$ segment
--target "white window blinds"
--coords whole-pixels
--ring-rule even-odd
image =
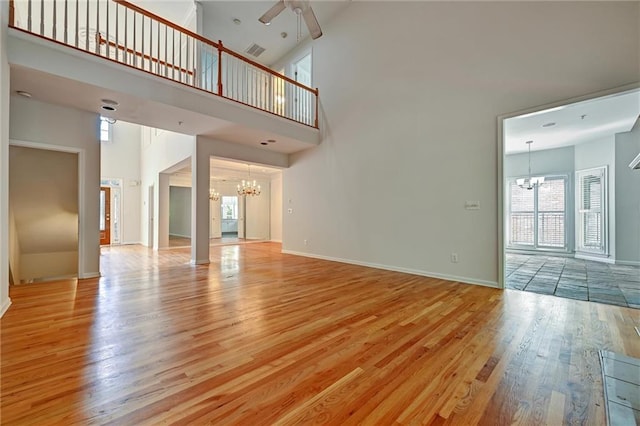
[[[606,180],[607,170],[605,166],[600,168],[578,171],[576,174],[576,180],[578,184],[577,197],[577,217],[578,223],[577,250],[601,254],[607,254],[606,233],[606,217],[607,213],[606,198]]]

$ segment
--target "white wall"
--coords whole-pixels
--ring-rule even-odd
[[[154,196],[153,205],[154,217],[154,234],[152,240],[155,248],[163,247],[168,243],[169,223],[169,202],[168,198],[169,188],[169,176],[162,180],[162,189],[160,176],[162,172],[174,172],[170,169],[177,164],[189,158],[192,152],[195,139],[193,136],[186,135],[144,127],[140,130],[142,134],[141,151],[141,170],[140,174],[142,182],[141,229],[142,243],[149,246],[149,187],[153,186]]]
[[[15,217],[11,208],[9,210],[9,268],[10,266],[13,282],[14,283],[20,283],[21,278],[20,273],[21,250],[17,233],[15,222]]]
[[[270,208],[271,204],[270,197],[270,180],[264,180],[256,179],[257,184],[261,186],[261,194],[258,196],[249,196],[245,197],[245,216],[246,228],[245,239],[251,239],[266,240],[270,239]]]
[[[498,276],[497,116],[638,81],[639,46],[638,2],[354,2],[324,28],[324,36],[313,42],[313,81],[320,91],[323,140],[320,146],[291,156],[289,169],[284,170],[284,200],[291,200],[292,214],[284,214],[283,249],[287,251],[496,286]],[[479,200],[482,207],[477,211],[464,210],[464,200]],[[459,263],[450,263],[450,253],[459,253]]]
[[[169,226],[169,235],[191,238],[191,188],[176,186],[170,186],[170,203]]]
[[[271,180],[270,188],[271,190],[271,198],[270,213],[271,217],[270,236],[272,241],[282,242],[282,218],[283,210],[282,187],[282,174],[278,172]]]
[[[99,118],[97,114],[45,103],[30,99],[14,96],[11,100],[11,109],[10,138],[14,140],[55,146],[59,150],[77,151],[81,159],[80,174],[81,202],[79,208],[79,255],[78,276],[82,278],[99,277],[99,198],[100,176],[100,145],[98,141],[98,124]]]
[[[8,237],[9,231],[9,209],[8,204],[9,191],[8,187],[9,165],[8,161],[9,153],[9,113],[10,109],[9,102],[10,85],[9,76],[10,71],[7,56],[7,50],[6,46],[7,40],[8,8],[4,2],[0,8],[0,317],[4,314],[11,304],[9,296],[9,241]]]
[[[615,176],[617,193],[615,214],[616,230],[616,261],[625,264],[640,265],[640,170],[633,170],[628,167],[631,162],[640,152],[640,118],[631,132],[617,134],[615,139],[616,157]]]
[[[606,166],[608,181],[607,187],[608,207],[608,235],[609,259],[616,259],[616,230],[617,226],[616,221],[616,185],[615,136],[612,136],[585,143],[581,143],[575,146],[575,170],[577,171]]]
[[[531,156],[531,172],[533,176],[542,175],[565,174],[571,177],[575,169],[575,154],[573,146],[554,149],[537,151],[532,151]],[[528,174],[529,160],[528,153],[519,153],[505,156],[504,164],[505,174],[506,178],[513,178],[526,177]]]
[[[101,179],[122,179],[121,220],[121,244],[136,244],[141,242],[141,205],[142,195],[140,158],[141,144],[141,126],[127,122],[117,121],[112,127],[112,137],[110,142],[101,144]]]

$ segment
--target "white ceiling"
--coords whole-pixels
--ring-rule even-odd
[[[550,149],[574,145],[599,139],[621,132],[630,131],[640,114],[640,90],[633,90],[622,93],[580,102],[507,119],[504,123],[505,137],[505,154],[511,154],[527,151],[526,141],[533,140],[532,151]],[[556,125],[543,127],[551,123]]]
[[[275,18],[268,27],[257,21],[277,0],[259,1],[218,1],[206,0],[199,2],[203,5],[204,29],[204,36],[214,41],[222,40],[225,46],[239,53],[243,54],[248,47],[255,43],[267,49],[258,57],[248,56],[257,62],[270,66],[294,48],[298,43],[296,35],[297,22],[295,13],[288,8]],[[184,26],[190,11],[193,7],[193,3],[188,0],[135,0],[134,3],[164,18]],[[350,0],[312,0],[311,5],[322,28],[337,14],[350,4]],[[301,42],[308,37],[308,31],[303,21]],[[242,22],[238,24],[233,23],[234,17]],[[282,32],[288,33],[286,38],[281,37]]]

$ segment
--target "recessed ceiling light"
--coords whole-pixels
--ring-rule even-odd
[[[114,106],[108,105],[104,105],[101,107],[103,110],[110,111],[116,111],[116,108]]]
[[[31,93],[25,91],[19,90],[15,92],[21,96],[28,98],[30,98],[32,97]]]
[[[118,102],[110,99],[101,99],[102,104],[107,105],[114,106],[118,106],[119,104]]]
[[[268,145],[268,143],[263,141],[264,142],[260,142],[261,145]]]
[[[550,123],[546,123],[541,126],[543,127],[551,127],[556,125],[556,123],[554,122],[548,122]]]
[[[241,24],[241,20],[237,18],[233,18],[232,22],[237,25],[240,25]]]

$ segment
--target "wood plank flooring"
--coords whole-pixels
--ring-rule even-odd
[[[189,249],[153,251],[135,246],[102,249],[102,279],[13,286],[10,290],[13,305],[1,320],[1,424],[39,425],[58,424],[217,424],[260,425],[310,424],[369,425],[408,424],[604,424],[604,398],[598,350],[605,349],[640,358],[640,338],[633,327],[640,325],[640,310],[509,290],[504,291],[410,275],[282,254],[278,243],[212,247],[210,266],[189,266]]]

